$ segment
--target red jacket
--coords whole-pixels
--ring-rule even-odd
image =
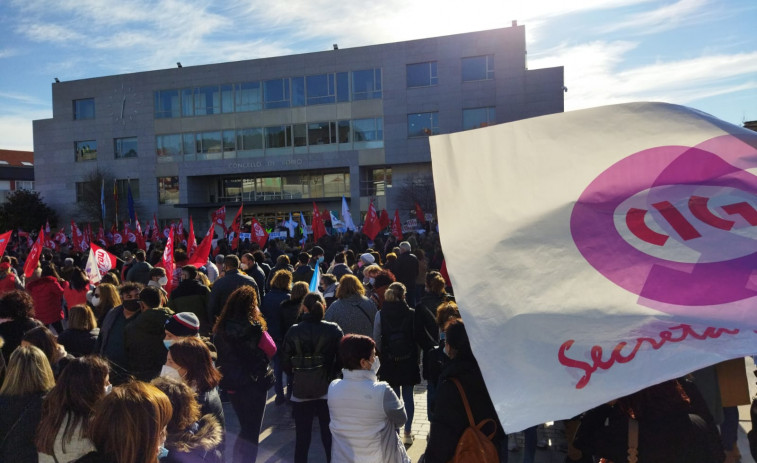
[[[17,277],[11,272],[6,273],[0,280],[0,295],[13,290],[17,289],[16,284]]]
[[[64,290],[61,286],[56,278],[52,276],[46,276],[27,284],[27,290],[33,298],[36,318],[46,325],[48,325],[63,319],[62,299]]]

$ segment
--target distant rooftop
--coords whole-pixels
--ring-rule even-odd
[[[34,157],[34,153],[30,151],[4,150],[0,148],[0,165],[6,165],[14,167],[33,167]]]
[[[757,120],[753,121],[748,121],[744,122],[744,128],[751,129],[749,130],[757,131]]]

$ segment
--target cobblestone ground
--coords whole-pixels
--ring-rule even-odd
[[[271,391],[267,405],[260,438],[261,442],[257,463],[294,462],[295,427],[289,404],[275,405]],[[564,463],[566,454],[565,450],[567,445],[562,423],[558,421],[538,427],[538,439],[548,445],[536,451],[536,463]],[[424,383],[415,387],[414,394],[415,412],[412,429],[416,440],[407,450],[413,462],[417,462],[425,449],[430,426],[427,419],[426,388]],[[746,434],[751,428],[748,405],[739,407],[740,423],[738,445],[742,454],[741,463],[755,463],[750,454]],[[231,451],[239,429],[237,418],[230,404],[224,402],[224,409],[227,422],[227,463],[231,463]],[[312,437],[308,461],[312,463],[326,463],[325,453],[321,444],[317,420],[314,420]],[[518,451],[507,451],[509,463],[521,463],[523,456],[523,433],[515,433],[510,435],[518,444]],[[748,358],[747,368],[750,380],[750,391],[753,397],[757,391],[757,387],[751,379],[754,366]]]

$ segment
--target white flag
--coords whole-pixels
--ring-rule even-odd
[[[342,209],[341,213],[342,217],[341,218],[343,223],[347,230],[355,231],[356,227],[354,223],[348,206],[345,198],[343,195],[342,202]]]
[[[441,237],[448,270],[471,342],[505,431],[514,432],[539,423],[571,417],[607,401],[724,360],[755,353],[757,321],[757,176],[757,134],[686,107],[654,103],[633,103],[558,114],[430,138]],[[486,217],[490,226],[477,229],[476,245],[471,246],[469,225]]]

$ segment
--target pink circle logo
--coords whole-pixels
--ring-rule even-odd
[[[756,166],[757,150],[733,136],[727,135],[709,140],[696,147],[664,146],[647,149],[624,158],[600,174],[582,193],[571,213],[571,233],[577,247],[586,260],[600,273],[619,286],[650,301],[679,306],[706,306],[730,303],[757,296],[757,288],[749,281],[757,266],[757,177],[747,170]]]

